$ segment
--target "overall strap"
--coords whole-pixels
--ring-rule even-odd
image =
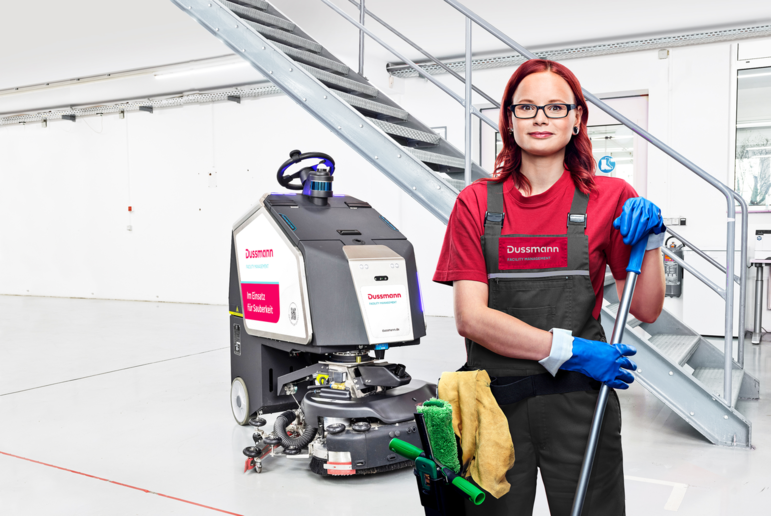
[[[586,213],[589,199],[589,195],[581,192],[577,187],[574,192],[573,198],[570,210],[567,217],[567,235],[581,234],[585,233],[587,222],[587,217]]]
[[[503,182],[493,181],[487,181],[487,209],[484,222],[485,230],[484,234],[489,237],[500,236],[502,231],[505,215],[503,206],[504,202],[503,191]]]
[[[485,260],[486,268],[488,274],[498,272],[498,255],[499,239],[502,232],[505,215],[504,210],[503,183],[495,181],[487,181],[487,209],[484,222],[484,232],[481,238],[482,248]]]

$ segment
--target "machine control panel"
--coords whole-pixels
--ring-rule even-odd
[[[414,340],[406,264],[404,258],[385,245],[355,245],[342,247],[347,258],[368,338],[370,344],[392,343]]]

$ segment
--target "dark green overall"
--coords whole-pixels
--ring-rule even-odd
[[[498,500],[489,495],[481,506],[466,505],[467,514],[521,516],[531,515],[536,491],[537,470],[540,470],[552,516],[569,516],[598,394],[598,384],[577,372],[559,371],[554,379],[539,362],[501,356],[467,338],[467,368],[486,370],[499,390],[506,382],[548,384],[546,389],[537,388],[529,398],[507,405],[496,395],[508,420],[516,457],[514,467],[506,474],[512,490]],[[571,329],[573,337],[605,342],[605,336],[600,322],[592,316],[596,298],[590,279],[588,240],[586,233],[588,196],[576,189],[569,214],[553,214],[566,221],[567,232],[561,235],[502,235],[504,214],[503,183],[490,181],[487,186],[488,200],[485,230],[481,243],[486,262],[489,288],[488,307],[508,314],[532,326],[547,331],[554,328]],[[611,390],[583,513],[592,516],[623,516],[625,512],[621,435],[621,415],[617,395]]]

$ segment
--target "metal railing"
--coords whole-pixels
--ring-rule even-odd
[[[726,275],[725,288],[720,287],[692,266],[665,249],[664,253],[721,296],[725,302],[725,324],[723,402],[730,407],[732,403],[733,338],[734,282],[739,283],[739,341],[737,362],[742,368],[744,364],[744,345],[746,297],[747,264],[748,208],[746,201],[734,191],[636,124],[603,102],[589,91],[582,89],[585,99],[653,145],[708,183],[724,195],[727,207],[726,262],[725,267],[670,229],[669,232]],[[466,17],[465,77],[461,76],[365,8],[364,1],[348,0],[360,9],[360,22],[356,21],[329,0],[321,0],[346,20],[359,29],[361,38],[366,34],[401,60],[464,107],[465,143],[465,177],[467,185],[471,179],[472,115],[476,116],[497,132],[499,127],[472,104],[472,96],[475,92],[500,109],[500,104],[474,86],[472,78],[472,27],[474,22],[509,47],[528,59],[539,58],[457,0],[443,0]],[[368,16],[425,56],[465,85],[464,97],[460,96],[421,67],[386,43],[364,26],[364,15]],[[742,263],[738,277],[734,273],[736,227],[735,226],[736,202],[741,206],[742,216],[740,258]],[[360,51],[363,52],[363,39],[360,40]],[[360,54],[359,59],[361,64],[364,56]]]

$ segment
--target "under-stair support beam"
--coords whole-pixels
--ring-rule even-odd
[[[359,153],[365,159],[395,183],[439,220],[446,224],[457,196],[457,191],[437,178],[427,166],[407,152],[388,135],[325,86],[311,74],[296,63],[250,25],[245,23],[218,0],[171,0],[174,4],[197,20],[205,29],[225,43],[321,123]],[[371,149],[388,149],[388,152],[373,153]]]
[[[445,71],[461,82],[465,82],[464,78],[445,64],[411,40],[398,31],[369,10],[365,10],[366,14],[371,18],[412,47]],[[472,84],[473,91],[481,96],[495,107],[500,109],[500,103]],[[361,5],[355,0],[348,0],[354,5],[358,7]]]
[[[608,106],[593,94],[582,88],[585,98],[604,112],[617,120],[653,145],[661,150],[721,192],[725,196],[727,207],[726,263],[725,314],[725,328],[724,352],[725,356],[724,371],[724,399],[731,403],[731,379],[733,340],[733,321],[734,283],[733,279],[735,240],[735,192],[639,126],[613,109]],[[539,58],[457,0],[443,0],[511,48],[529,59]],[[746,209],[746,202],[742,204],[743,199],[739,199],[743,209]],[[747,245],[746,241],[741,243],[743,248]],[[746,223],[746,212],[742,223]],[[740,297],[744,296],[743,291]]]
[[[448,87],[423,70],[416,64],[391,46],[386,43],[371,31],[352,18],[329,0],[320,0],[353,25],[393,54],[407,64],[413,67],[424,78],[439,88],[463,106],[466,102],[463,98]],[[498,131],[498,125],[481,112],[476,107],[472,106],[473,113],[496,131]]]

